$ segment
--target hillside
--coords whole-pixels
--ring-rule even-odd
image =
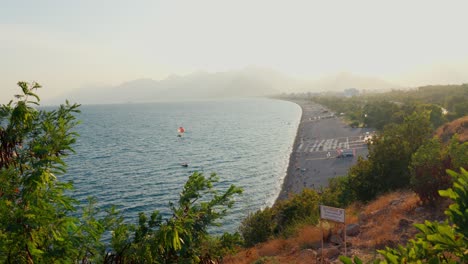
[[[437,129],[435,133],[438,137],[442,139],[442,141],[447,142],[454,134],[458,134],[458,140],[461,142],[467,142],[468,140],[468,116],[464,116],[453,121],[445,124]]]
[[[85,104],[128,103],[135,103],[161,101],[176,101],[208,99],[242,97],[248,97],[267,96],[280,93],[280,90],[284,87],[290,87],[292,81],[287,77],[273,71],[256,69],[245,69],[245,70],[214,73],[199,72],[183,76],[173,75],[163,80],[139,79],[126,82],[116,86],[84,88],[73,91],[62,97]],[[62,100],[57,97],[56,101],[61,102]]]
[[[353,204],[346,209],[348,231],[347,248],[348,256],[357,255],[364,260],[369,260],[375,257],[375,250],[389,246],[393,247],[399,244],[404,244],[417,233],[413,223],[421,223],[427,220],[435,220],[439,221],[445,219],[444,210],[448,205],[448,201],[444,200],[435,207],[423,207],[419,205],[419,200],[416,194],[410,191],[398,191],[381,196],[367,205]],[[321,231],[319,226],[305,226],[298,229],[296,235],[287,239],[274,239],[243,250],[233,256],[226,257],[224,263],[232,264],[265,263],[320,263],[321,247]],[[324,223],[324,245],[325,259],[324,263],[342,263],[336,258],[340,255],[344,255],[344,244],[340,235],[342,227],[332,223]]]
[[[73,102],[79,102],[83,104],[134,103],[162,101],[176,101],[210,99],[240,97],[251,97],[276,95],[282,93],[298,93],[305,92],[342,91],[349,88],[355,88],[359,90],[387,90],[399,87],[393,84],[377,78],[356,75],[349,73],[341,73],[325,77],[317,80],[307,79],[297,79],[273,70],[253,67],[249,67],[244,69],[221,72],[197,72],[186,75],[172,75],[165,79],[159,80],[144,78],[127,81],[117,85],[109,86],[84,87],[74,90],[56,98],[46,100],[45,104],[60,104],[66,99]]]

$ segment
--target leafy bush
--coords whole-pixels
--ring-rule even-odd
[[[275,214],[275,209],[268,207],[262,210],[258,210],[255,212],[248,215],[242,222],[239,229],[244,241],[244,245],[248,247],[255,245],[255,244],[263,242],[274,236],[276,227]]]
[[[413,154],[410,166],[411,174],[411,187],[419,197],[424,204],[434,204],[436,200],[440,198],[438,190],[442,188],[448,188],[452,182],[446,171],[446,169],[452,168],[451,163],[451,159],[446,154],[442,148],[442,146],[437,138],[430,140],[425,143]]]
[[[86,257],[87,252],[81,252],[78,243],[82,238],[80,233],[74,233],[80,229],[78,219],[69,215],[75,210],[76,201],[62,194],[72,188],[71,184],[58,182],[57,177],[65,172],[66,168],[63,158],[72,151],[71,146],[75,141],[75,134],[71,131],[77,123],[73,114],[79,112],[78,105],[63,104],[56,110],[51,111],[37,110],[33,106],[38,105],[39,98],[34,92],[41,87],[36,83],[30,84],[23,82],[18,82],[23,94],[16,95],[17,100],[0,107],[0,263],[30,263],[34,262],[53,263],[59,259],[63,261],[72,261],[80,256]]]
[[[267,240],[272,237],[279,236],[287,236],[292,234],[297,226],[307,223],[308,224],[318,224],[319,212],[318,208],[319,200],[319,196],[314,190],[308,189],[304,189],[302,193],[294,195],[288,199],[279,202],[270,208],[268,207],[262,210],[259,210],[251,214],[241,223],[240,230],[246,246],[251,246]]]
[[[447,169],[454,170],[457,168],[468,168],[468,142],[460,143],[455,135],[446,147],[441,144],[439,139],[435,138],[426,142],[413,154],[410,166],[410,170],[412,174],[411,181],[411,187],[416,192],[423,203],[433,204],[440,196],[437,190],[447,188],[451,185],[451,178],[446,172]]]
[[[460,143],[458,139],[458,135],[456,133],[451,139],[447,149],[448,156],[450,157],[453,166],[452,169],[454,170],[458,168],[463,168],[468,171],[468,142]]]
[[[227,209],[233,206],[233,196],[241,193],[241,189],[232,185],[223,193],[219,195],[212,185],[220,179],[213,173],[207,178],[200,173],[195,172],[188,179],[181,194],[177,206],[171,203],[172,216],[163,221],[158,211],[154,212],[148,221],[144,213],[140,213],[139,224],[133,237],[133,241],[125,243],[131,239],[131,234],[127,232],[130,228],[123,229],[123,233],[114,232],[113,236],[115,243],[125,245],[125,250],[111,253],[113,259],[118,259],[125,262],[134,263],[197,263],[204,259],[221,257],[223,252],[229,249],[222,246],[230,247],[234,244],[239,243],[239,237],[235,235],[225,235],[215,242],[216,238],[210,237],[207,230],[210,226],[220,225],[217,221],[226,215]],[[217,247],[209,248],[205,246],[213,242]]]
[[[327,187],[323,189],[320,197],[321,203],[328,206],[339,207],[345,207],[352,203],[352,202],[356,200],[356,195],[354,191],[349,187],[349,179],[348,175],[343,177],[339,177],[331,178]]]
[[[420,146],[430,138],[432,132],[428,112],[415,112],[405,117],[403,124],[395,124],[387,125],[378,137],[374,137],[372,145],[369,145],[369,154],[367,160],[360,158],[355,166],[351,167],[348,174],[350,178],[349,181],[350,188],[355,191],[357,199],[363,201],[368,201],[373,199],[379,194],[398,189],[408,187],[410,183],[410,175],[409,167],[412,155]]]
[[[361,201],[369,201],[376,197],[381,190],[377,182],[378,180],[378,175],[374,173],[375,169],[373,168],[373,164],[370,160],[366,160],[361,157],[358,157],[357,163],[349,169],[348,174],[349,188],[354,192],[357,199]]]
[[[294,195],[288,199],[280,202],[275,206],[276,212],[276,234],[286,236],[292,235],[298,225],[309,224],[317,224],[319,219],[319,204],[320,198],[316,191],[309,189],[304,189],[302,193]]]
[[[229,254],[234,254],[237,250],[241,248],[243,244],[242,236],[237,232],[232,234],[228,233],[224,233],[223,235],[218,237],[212,236],[208,236],[206,240],[201,243],[200,248],[200,263],[222,263],[223,257]]]

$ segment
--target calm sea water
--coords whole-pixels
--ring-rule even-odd
[[[164,215],[169,213],[168,202],[176,202],[184,184],[193,171],[200,171],[207,175],[215,171],[221,178],[217,188],[224,190],[230,185],[234,184],[244,189],[244,193],[236,199],[236,203],[230,214],[225,218],[222,231],[234,231],[242,220],[248,213],[263,207],[272,205],[278,194],[287,168],[289,158],[301,113],[300,107],[292,103],[278,100],[264,99],[238,99],[221,101],[161,103],[81,106],[82,113],[77,117],[83,122],[76,128],[80,136],[74,146],[76,153],[67,158],[68,171],[63,180],[72,180],[76,190],[71,194],[84,203],[89,195],[98,198],[98,206],[102,208],[115,204],[123,213],[127,222],[137,223],[138,212],[151,212],[159,209]],[[177,129],[181,125],[187,130],[182,138],[177,137]],[[184,162],[189,163],[188,168],[180,165]]]

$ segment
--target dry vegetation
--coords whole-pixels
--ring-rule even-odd
[[[356,223],[360,225],[360,231],[358,235],[353,237],[348,237],[348,255],[357,255],[364,260],[370,260],[376,257],[375,250],[399,244],[404,244],[417,233],[412,223],[421,223],[425,220],[440,220],[445,219],[443,212],[448,205],[448,201],[443,201],[436,207],[420,207],[417,195],[410,191],[400,191],[387,194],[366,205],[354,204],[347,208],[347,223]],[[306,226],[299,228],[295,236],[287,239],[275,239],[241,251],[235,255],[225,259],[224,263],[234,264],[267,263],[320,263],[320,252],[322,232],[319,226]],[[344,244],[337,245],[330,242],[331,235],[339,235],[341,226],[331,223],[324,223],[324,229],[325,247],[344,254]],[[337,254],[325,251],[325,263],[340,263],[337,259]]]
[[[464,142],[468,141],[468,116],[464,116],[464,117],[457,119],[438,128],[435,134],[445,142],[447,142],[454,134],[458,134],[458,138],[460,142]]]

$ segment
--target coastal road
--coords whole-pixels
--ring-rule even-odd
[[[280,200],[287,198],[289,193],[299,193],[305,188],[310,188],[319,189],[327,185],[330,178],[346,175],[349,168],[356,163],[358,156],[366,157],[368,153],[367,145],[364,140],[365,133],[370,131],[370,129],[362,128],[352,128],[346,125],[340,118],[335,116],[330,110],[322,106],[309,101],[302,101],[298,100],[293,102],[301,106],[302,110],[301,122],[299,125],[286,176],[284,180],[282,190],[278,198]],[[344,153],[353,153],[353,157],[337,157],[340,150]]]

